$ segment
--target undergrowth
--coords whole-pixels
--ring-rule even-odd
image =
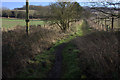
[[[10,77],[23,78],[46,78],[49,72],[53,66],[55,59],[55,57],[54,52],[56,47],[63,43],[66,43],[70,41],[78,36],[82,36],[83,34],[82,29],[81,29],[83,25],[87,24],[84,21],[80,24],[76,25],[77,29],[77,32],[70,35],[61,40],[59,40],[55,43],[53,47],[47,50],[48,49],[45,49],[49,47],[48,42],[51,45],[49,42],[50,41],[52,41],[53,37],[57,37],[60,38],[60,36],[56,35],[57,36],[52,36],[54,33],[50,35],[51,32],[43,29],[36,30],[38,29],[34,27],[32,30],[33,31],[31,35],[27,38],[24,37],[24,32],[22,35],[22,30],[17,30],[5,32],[4,33],[3,44],[4,42],[3,49],[3,53],[8,53],[3,55],[4,59],[3,57],[5,67],[3,71],[8,74],[6,75]],[[12,55],[13,54],[15,55],[11,58],[6,58],[5,56],[9,55],[10,51]],[[41,35],[40,32],[46,32],[46,33],[42,33],[42,37]],[[5,63],[5,62],[8,62],[7,67]],[[9,42],[10,46],[7,46]],[[9,48],[11,49],[9,50],[5,50]],[[12,61],[12,64],[8,63]],[[75,50],[74,50],[73,53],[77,51]],[[77,55],[72,55],[74,56],[73,58]],[[45,38],[41,38],[43,37],[47,37]],[[73,65],[69,66],[70,67],[73,67],[71,66]],[[46,35],[47,32],[48,35]],[[17,71],[14,70],[18,69],[17,70]],[[50,36],[50,39],[47,38],[49,38]],[[8,60],[11,59],[13,60]],[[75,66],[76,68],[76,63]],[[19,44],[18,42],[19,40]],[[9,34],[10,33],[12,34]],[[41,49],[42,48],[44,49]],[[13,49],[15,50],[12,50]],[[39,51],[40,50],[42,51]],[[46,51],[43,51],[44,50]],[[16,52],[13,52],[14,51]],[[70,70],[71,68],[70,69],[68,68]]]
[[[47,50],[45,51],[41,54],[39,54],[36,56],[35,57],[33,60],[29,60],[29,62],[27,63],[29,63],[17,77],[18,78],[47,78],[47,75],[48,73],[51,69],[53,65],[55,59],[55,55],[53,54],[54,52],[54,48],[51,48],[48,52]]]
[[[63,56],[63,73],[62,78],[82,78],[80,79],[86,78],[86,75],[82,74],[81,70],[79,66],[79,56],[78,58],[79,51],[76,46],[71,43],[68,43],[64,50],[62,54]]]
[[[80,52],[78,48],[77,50],[77,47],[70,41],[72,40],[79,36],[82,36],[89,33],[91,31],[88,26],[87,22],[84,20],[83,20],[81,24],[77,25],[76,29],[77,27],[77,32],[76,33],[69,36],[70,37],[62,41],[61,42],[61,43],[66,42],[67,44],[63,51],[62,55],[63,57],[63,67],[62,65],[63,69],[62,72],[63,70],[62,78],[79,78],[84,79],[88,77],[84,74],[82,74],[82,71],[79,66],[79,56],[78,56]]]
[[[63,43],[66,43],[79,36],[82,36],[91,32],[91,28],[90,30],[88,23],[87,24],[86,20],[81,20],[83,21],[79,24],[75,25],[76,26],[75,29],[76,27],[76,32],[71,34],[67,37],[65,39],[59,40],[55,43],[55,46],[57,46]]]

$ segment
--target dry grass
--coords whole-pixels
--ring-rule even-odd
[[[66,35],[63,33],[61,33],[60,35],[59,30],[50,29],[46,29],[51,26],[42,27],[40,26],[30,26],[30,33],[28,37],[25,32],[25,27],[17,26],[17,28],[12,29],[14,30],[3,31],[2,34],[3,38],[2,39],[2,46],[3,62],[3,72],[6,77],[15,77],[16,75],[17,74],[23,70],[26,66],[27,65],[29,64],[29,60],[33,60],[36,55],[38,54],[42,54],[43,51],[49,49],[57,40],[61,40],[60,39],[65,37]]]
[[[111,32],[107,33],[109,32],[94,32],[94,33],[81,37],[76,38],[74,41],[74,42],[78,47],[80,51],[79,58],[79,65],[83,73],[81,73],[87,75],[88,78],[113,78],[117,79],[120,74],[119,72],[120,68],[120,51],[119,53],[120,47],[117,47],[120,45],[119,42],[120,40],[118,38],[118,34],[119,36],[118,32],[116,37],[116,33]]]

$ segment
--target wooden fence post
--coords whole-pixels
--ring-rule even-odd
[[[29,0],[26,0],[26,33],[28,36],[29,32]]]
[[[111,26],[112,30],[114,27],[114,17],[112,17]]]

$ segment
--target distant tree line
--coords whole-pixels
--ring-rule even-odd
[[[29,12],[30,10],[29,15],[30,19],[34,19],[32,18],[36,19],[40,18],[41,20],[41,18],[46,19],[50,18],[54,15],[52,14],[53,15],[49,14],[54,12],[52,11],[55,9],[52,9],[53,5],[52,3],[51,5],[45,6],[40,6],[30,5],[29,8]],[[25,15],[26,10],[26,6],[24,5],[23,7],[19,8],[15,8],[12,10],[9,9],[4,7],[3,9],[2,7],[2,17],[6,17],[10,18],[8,17],[15,18],[25,18],[26,14]],[[75,3],[71,2],[73,3],[66,2],[68,3],[64,3],[64,4],[68,5],[69,9],[71,8],[71,10],[75,10],[76,8],[76,13],[74,13],[70,12],[74,15],[76,15],[76,20],[77,18],[80,19],[78,18],[88,16],[88,14],[85,15],[85,14],[83,16],[79,16],[83,13],[86,13],[84,10],[84,12],[80,12],[83,10],[81,6],[78,4],[80,3],[74,2]],[[54,5],[54,7],[56,3],[57,4],[56,2]],[[63,4],[63,2],[61,3]],[[56,7],[57,9],[57,6]]]
[[[50,10],[49,6],[38,6],[30,5],[29,8],[29,12],[30,10],[29,15],[31,19],[34,18],[48,18],[49,16],[49,14],[48,14]],[[26,14],[25,15],[26,9],[26,7],[24,6],[21,8],[16,8],[13,10],[11,10],[7,8],[3,8],[2,11],[2,17],[7,17],[10,18],[8,17],[15,18],[25,18]]]

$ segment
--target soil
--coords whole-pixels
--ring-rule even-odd
[[[66,43],[64,43],[62,44],[57,47],[56,46],[55,54],[56,58],[55,56],[55,63],[53,67],[48,76],[48,78],[56,78],[60,79],[62,71],[62,52],[66,45]]]

